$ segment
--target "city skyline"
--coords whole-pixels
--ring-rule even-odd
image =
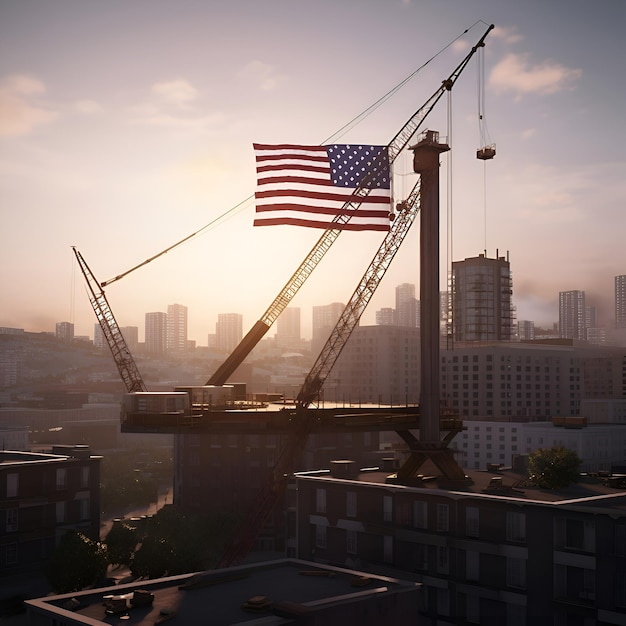
[[[279,318],[268,336],[279,339],[281,323],[284,336],[290,335],[292,339],[298,335],[304,340],[311,340],[319,323],[319,315],[329,314],[327,327],[330,328],[345,306],[342,302],[326,304],[313,304],[311,310],[307,316],[307,323],[302,325],[302,311],[300,307],[288,307]],[[522,319],[513,315],[510,320],[513,339],[516,335],[518,323],[525,325],[520,332],[529,333],[531,323],[533,335],[535,329],[551,330],[564,338],[585,339],[581,331],[573,335],[570,328],[573,323],[568,320],[563,298],[571,298],[574,294],[585,302],[585,292],[577,290],[557,293],[559,312],[555,321],[550,326],[541,326],[534,320]],[[414,324],[404,323],[402,319],[396,319],[398,306],[404,306],[407,295],[415,292],[415,285],[411,283],[403,283],[395,287],[395,308],[384,302],[363,325],[406,325],[419,327],[419,313]],[[625,328],[618,319],[609,319],[594,326],[590,317],[591,311],[596,309],[595,303],[591,300],[588,305],[583,305],[583,329],[591,328],[608,330]],[[241,336],[245,331],[245,322],[242,313],[217,313],[215,327],[216,329],[228,319],[237,319],[238,330],[232,336],[240,338],[236,341],[232,337],[229,341],[230,350],[241,340]],[[613,308],[616,312],[621,305],[623,309],[623,285],[626,279],[626,275],[614,276],[614,297]],[[146,312],[144,330],[147,338],[148,317],[163,316],[161,323],[164,343],[166,331],[168,312]],[[209,330],[201,340],[189,338],[197,346],[212,345],[215,341],[216,333]],[[184,310],[186,319],[188,308],[184,304],[168,305],[168,311],[174,307],[178,310]],[[71,323],[67,322],[56,322],[56,332],[59,336],[59,327]],[[461,264],[483,260],[480,256],[475,259],[465,259]],[[99,328],[97,321],[94,325],[94,340]],[[419,299],[415,298],[415,305],[419,311],[420,303]],[[139,325],[122,327],[140,329]],[[487,262],[495,262],[499,260],[486,258]],[[440,307],[441,299],[445,292],[440,292]],[[297,333],[293,330],[294,325],[297,326]],[[500,257],[499,262],[504,263],[504,259]],[[526,335],[521,339],[530,339]],[[597,320],[594,313],[593,320]]]
[[[202,344],[220,312],[240,311],[245,333],[262,314],[320,235],[318,230],[283,226],[253,229],[255,176],[252,142],[266,142],[388,142],[417,107],[428,98],[492,23],[496,25],[484,48],[484,118],[498,150],[494,161],[480,162],[474,157],[482,142],[476,108],[478,63],[470,65],[454,87],[452,127],[448,127],[444,101],[426,124],[451,139],[451,154],[442,158],[441,290],[447,287],[447,259],[510,253],[517,319],[531,319],[544,328],[558,321],[558,293],[571,290],[584,290],[605,325],[613,314],[613,279],[625,271],[620,258],[624,199],[622,99],[616,86],[624,51],[621,28],[626,12],[623,2],[603,0],[593,8],[583,1],[531,2],[507,7],[492,0],[455,4],[455,10],[430,0],[298,4],[274,0],[262,4],[241,0],[219,6],[190,3],[116,3],[81,5],[63,0],[50,5],[27,0],[0,7],[0,193],[3,199],[0,276],[3,293],[0,326],[21,327],[33,332],[52,330],[58,321],[74,322],[77,336],[91,334],[94,317],[70,246],[77,246],[100,281],[111,279],[195,232],[189,242],[107,288],[107,296],[120,326],[140,326],[145,311],[155,311],[164,302],[184,302],[190,311],[188,336]],[[303,311],[303,327],[314,303],[346,302],[381,241],[380,233],[344,233],[292,303]],[[411,232],[364,315],[363,323],[374,324],[375,311],[392,302],[395,285],[418,282],[418,226]],[[434,60],[360,124],[331,136],[435,55]],[[395,167],[394,197],[399,201],[414,184],[410,158]],[[314,45],[328,29],[343,35],[335,47]],[[346,71],[344,62],[356,49],[365,72]],[[370,45],[363,32],[374,32],[393,47]],[[450,172],[452,224],[448,225],[446,179]],[[445,246],[450,225],[452,248]]]

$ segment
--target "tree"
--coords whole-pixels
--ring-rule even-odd
[[[570,483],[578,481],[582,462],[576,452],[563,446],[554,446],[556,447],[539,449],[529,455],[529,477],[532,484],[546,489],[559,489],[567,487]]]
[[[115,522],[112,526],[105,538],[105,541],[109,563],[119,565],[129,565],[133,557],[133,554],[137,545],[137,532],[132,526],[125,522]]]
[[[68,531],[61,539],[58,546],[51,556],[46,568],[46,576],[52,587],[56,593],[68,593],[80,590],[96,583],[103,577],[106,572],[108,561],[106,553],[106,547],[101,543],[94,541],[77,531]]]

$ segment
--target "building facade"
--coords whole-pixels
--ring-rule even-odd
[[[288,307],[282,312],[277,321],[276,341],[279,348],[290,350],[299,350],[302,344],[301,335],[301,311],[299,307]]]
[[[57,339],[68,342],[71,342],[74,337],[74,324],[70,322],[60,322],[56,324],[55,335]]]
[[[420,356],[420,329],[400,326],[377,325],[356,327],[323,386],[324,398],[330,401],[350,403],[355,402],[393,404],[413,404],[419,402]]]
[[[165,354],[167,345],[167,314],[164,312],[149,312],[145,314],[145,349],[147,353],[158,355]]]
[[[179,304],[168,305],[167,312],[167,317],[166,346],[168,352],[180,352],[186,350],[188,337],[188,311],[187,307]]]
[[[377,572],[401,572],[422,583],[426,597],[420,613],[432,623],[462,625],[470,624],[519,626],[534,625],[623,625],[626,612],[626,492],[609,490],[596,493],[584,489],[576,495],[543,494],[538,490],[509,488],[509,495],[500,495],[510,478],[485,472],[471,490],[456,491],[438,487],[435,480],[413,487],[385,482],[385,475],[364,475],[346,478],[335,477],[331,475],[298,475],[296,483],[298,557],[323,563],[364,568]]]
[[[220,351],[226,353],[232,352],[240,342],[243,336],[243,319],[242,314],[232,313],[226,314],[219,314],[216,326],[216,348]]]
[[[615,327],[618,329],[626,329],[626,274],[615,276],[614,282],[615,318]]]
[[[451,289],[452,293],[452,325],[454,342],[506,340],[512,339],[514,314],[512,302],[512,278],[509,260],[504,257],[499,257],[492,259],[480,254],[479,256],[452,263]]]
[[[585,292],[578,290],[559,292],[559,331],[560,337],[565,338],[581,340],[586,339],[587,317],[587,313],[585,301]]]
[[[40,570],[64,533],[70,530],[79,530],[91,539],[98,540],[100,529],[100,457],[91,455],[88,446],[54,446],[50,453],[38,453],[10,451],[0,452],[0,578]]]
[[[345,305],[341,303],[333,303],[326,305],[312,306],[312,336],[311,349],[314,354],[319,354],[344,310]]]
[[[415,295],[415,284],[404,283],[397,286],[395,292],[395,323],[400,326],[415,328],[420,326],[420,304]]]

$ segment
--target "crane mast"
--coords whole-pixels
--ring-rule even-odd
[[[273,323],[287,306],[341,233],[341,228],[334,227],[344,225],[351,217],[354,210],[358,208],[359,202],[347,202],[333,220],[333,226],[325,231],[266,311],[222,364],[207,381],[206,385],[223,385],[241,364],[267,332]],[[413,137],[425,119],[446,91],[450,91],[458,78],[478,49],[484,46],[484,40],[495,25],[490,25],[478,42],[441,85],[430,97],[407,121],[389,143],[386,147],[390,166]],[[360,198],[369,194],[368,182],[369,177],[365,175],[355,192]]]
[[[90,301],[113,357],[119,373],[125,386],[127,393],[148,391],[111,309],[103,290],[79,251],[73,246],[73,250],[88,287]]]

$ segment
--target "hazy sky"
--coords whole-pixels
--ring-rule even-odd
[[[137,325],[142,339],[145,311],[165,311],[169,303],[189,306],[190,338],[205,346],[220,313],[242,312],[245,332],[266,309],[322,232],[289,226],[253,228],[255,176],[252,142],[321,144],[327,140],[387,144],[493,22],[497,27],[487,38],[484,53],[484,110],[489,142],[497,143],[497,158],[484,164],[474,157],[482,142],[478,118],[480,62],[473,61],[425,125],[450,138],[451,153],[442,158],[442,289],[446,282],[446,259],[509,253],[517,317],[545,325],[558,320],[558,291],[581,288],[610,321],[614,275],[626,273],[626,130],[625,0],[524,0],[179,0],[0,0],[0,325],[35,331],[53,330],[57,321],[74,321],[76,333],[92,335],[95,318],[70,246],[77,246],[100,281],[110,279],[230,212],[189,242],[107,288],[107,296],[120,325]],[[382,233],[343,233],[292,303],[302,309],[304,335],[309,335],[311,306],[347,301],[378,247]],[[419,228],[416,223],[365,314],[362,323],[374,323],[375,309],[394,305],[394,287],[403,282],[419,283]],[[382,106],[357,125],[336,133],[468,29],[468,33],[440,54]],[[401,158],[395,170],[394,195],[399,200],[414,184],[410,161]],[[447,212],[452,214],[452,251],[447,251]]]

